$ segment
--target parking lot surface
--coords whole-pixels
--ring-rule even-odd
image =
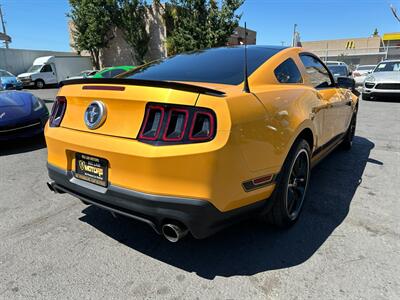
[[[124,299],[129,298],[198,299],[400,299],[399,275],[400,271],[400,186],[400,102],[361,101],[356,136],[353,149],[349,152],[337,150],[312,171],[311,185],[302,216],[298,223],[288,231],[274,230],[255,220],[239,224],[205,240],[195,240],[189,237],[176,244],[169,243],[155,233],[147,225],[124,218],[114,219],[108,212],[83,204],[71,196],[51,193],[46,186],[47,176],[45,143],[39,139],[17,143],[0,145],[0,298],[6,299],[31,297],[52,299],[89,298]],[[50,107],[55,96],[56,88],[33,92],[44,98]]]

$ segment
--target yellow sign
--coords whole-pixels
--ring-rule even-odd
[[[346,49],[355,49],[355,44],[354,40],[349,40],[351,41],[347,41],[346,45]]]

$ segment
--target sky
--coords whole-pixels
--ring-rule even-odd
[[[298,29],[302,41],[363,37],[371,36],[376,27],[380,33],[400,31],[400,24],[393,16],[390,10],[390,4],[396,5],[400,14],[400,0],[246,0],[238,12],[242,14],[240,25],[246,21],[248,29],[257,30],[257,44],[290,45],[294,23],[298,24]],[[14,41],[10,44],[10,48],[66,51],[70,51],[67,14],[69,10],[68,0],[0,0],[6,23],[7,34],[11,36]]]

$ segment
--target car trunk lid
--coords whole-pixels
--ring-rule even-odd
[[[67,98],[67,109],[61,124],[62,127],[100,134],[136,139],[141,127],[145,112],[145,108],[147,103],[151,102],[195,106],[199,93],[194,90],[190,91],[166,87],[143,86],[137,85],[84,83],[82,84],[68,84],[63,86],[58,95],[63,96]],[[105,105],[107,113],[103,125],[96,129],[89,129],[85,122],[85,112],[88,107],[93,101],[100,101]]]

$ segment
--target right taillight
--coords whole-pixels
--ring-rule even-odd
[[[66,110],[67,102],[66,98],[63,96],[57,96],[54,104],[52,108],[51,114],[49,120],[49,126],[52,127],[59,127],[61,123],[64,116]]]
[[[138,140],[155,145],[183,144],[188,143],[196,143],[209,141],[214,138],[216,129],[216,119],[215,114],[211,109],[204,108],[176,105],[170,105],[149,103],[146,108],[144,119],[138,136]]]

